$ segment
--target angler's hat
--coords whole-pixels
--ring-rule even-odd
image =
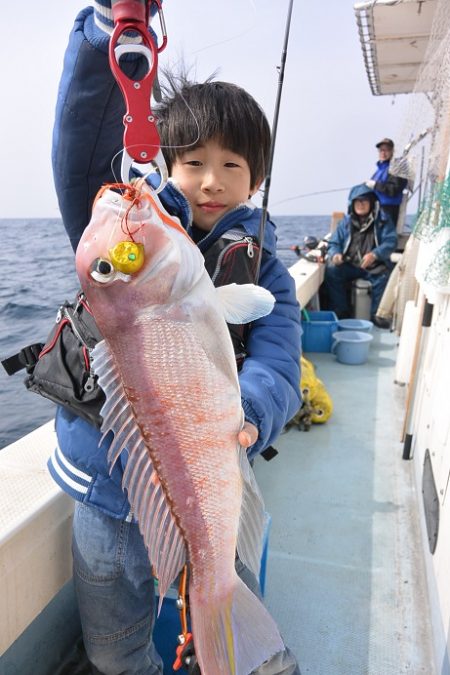
[[[394,147],[394,143],[391,139],[387,138],[385,138],[383,139],[377,143],[375,147],[378,148],[382,145],[386,145],[393,149]]]

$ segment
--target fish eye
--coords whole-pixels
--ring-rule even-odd
[[[110,261],[101,258],[97,258],[91,265],[90,274],[93,279],[101,283],[106,283],[112,280],[115,276],[116,272],[113,266]]]

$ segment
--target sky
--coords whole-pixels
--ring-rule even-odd
[[[352,0],[294,1],[269,200],[269,210],[272,215],[325,214],[345,210],[348,188],[369,178],[373,173],[377,156],[375,143],[385,136],[395,139],[399,134],[408,96],[373,96],[367,81]],[[42,0],[38,3],[27,3],[27,12],[12,30],[3,31],[0,48],[2,95],[0,118],[2,157],[0,172],[3,196],[0,218],[60,217],[51,170],[51,139],[57,90],[68,36],[77,12],[89,3],[79,0]],[[195,79],[201,80],[216,72],[219,79],[234,82],[248,90],[262,106],[272,124],[278,85],[278,73],[285,34],[288,0],[194,0],[163,0],[169,44],[159,61],[173,69],[181,60],[189,67]]]

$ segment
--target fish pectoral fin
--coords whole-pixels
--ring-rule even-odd
[[[272,311],[275,301],[274,296],[266,289],[260,286],[253,284],[237,284],[233,283],[216,288],[217,297],[226,322],[232,324],[243,324],[248,323],[268,314]]]

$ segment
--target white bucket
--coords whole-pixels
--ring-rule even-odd
[[[344,319],[338,320],[338,330],[340,331],[347,330],[363,332],[371,332],[374,324],[368,320],[354,318],[356,319]]]
[[[374,337],[366,332],[343,330],[332,334],[333,342],[331,352],[335,354],[338,361],[344,364],[351,365],[360,365],[366,362],[368,358],[370,344]]]

